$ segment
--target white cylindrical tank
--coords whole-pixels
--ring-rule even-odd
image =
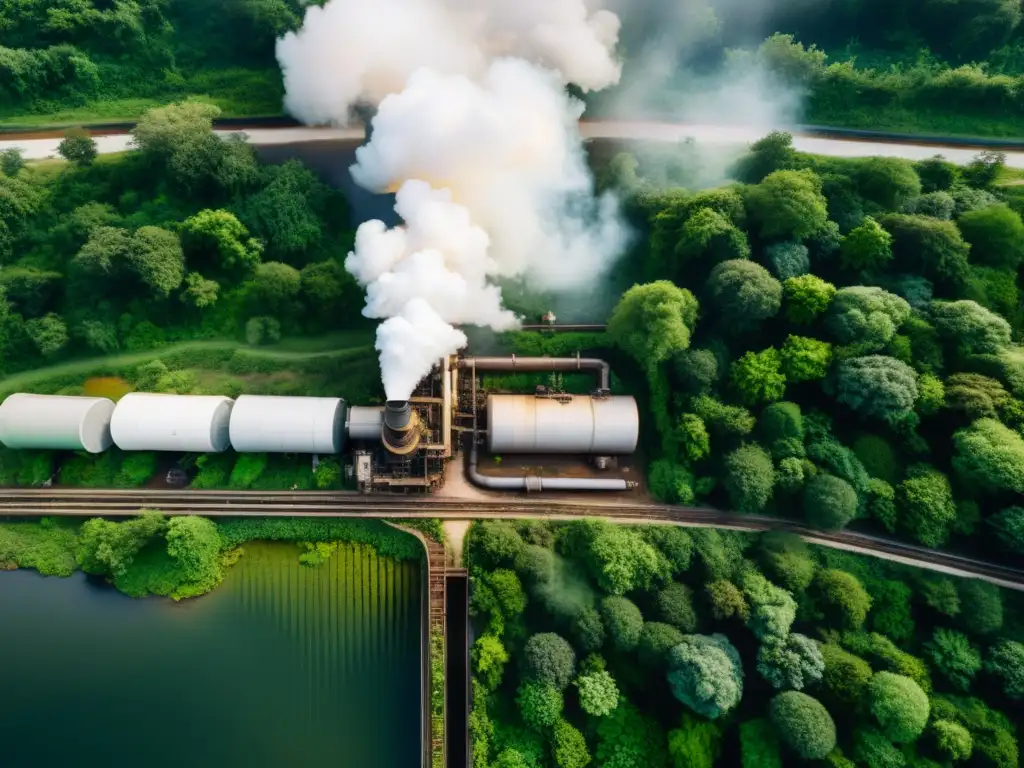
[[[229,447],[229,424],[233,401],[228,397],[140,393],[131,393],[122,398],[115,407],[110,426],[113,441],[121,450],[132,451],[221,452]]]
[[[230,416],[230,444],[238,452],[316,453],[335,454],[340,452],[343,442],[343,420],[345,409],[345,402],[338,398],[240,395],[236,400]]]
[[[91,453],[101,453],[111,446],[111,417],[116,405],[107,398],[41,395],[19,393],[10,395],[0,406],[0,441],[9,449],[24,449],[83,450]]]
[[[381,440],[383,421],[383,406],[353,406],[348,409],[346,421],[346,430],[350,440]]]
[[[607,455],[631,454],[636,448],[639,431],[638,409],[634,398],[626,396],[600,397],[581,396],[539,397],[528,395],[489,395],[488,400],[488,448],[493,453],[589,453]]]

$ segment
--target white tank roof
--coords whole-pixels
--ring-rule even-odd
[[[101,453],[111,446],[111,417],[115,407],[114,403],[106,398],[80,397],[16,393],[8,396],[0,406],[0,441],[9,449],[24,449],[82,450],[92,453]]]
[[[344,400],[337,398],[265,396],[241,395],[236,400],[230,417],[230,444],[237,452],[320,453],[339,453],[343,443],[343,418],[345,410]]]
[[[222,452],[229,447],[229,424],[233,401],[228,397],[140,393],[132,393],[123,397],[116,406],[110,424],[113,441],[123,451]]]
[[[488,448],[493,453],[573,453],[611,455],[632,454],[636,449],[639,432],[639,417],[635,399],[627,396],[599,397],[581,396],[541,397],[530,395],[489,395],[488,400]]]

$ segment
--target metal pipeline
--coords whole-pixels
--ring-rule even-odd
[[[507,357],[471,357],[461,358],[458,363],[458,368],[469,368],[486,370],[535,372],[587,370],[598,372],[600,390],[610,390],[610,365],[604,360],[593,358],[569,357],[565,358],[543,357],[519,357],[512,355]]]
[[[478,486],[492,490],[524,490],[528,492],[553,491],[625,491],[636,487],[637,482],[621,479],[599,478],[575,478],[543,477],[532,475],[520,477],[495,477],[482,474],[478,467],[478,450],[475,433],[469,459],[468,477],[471,482]]]

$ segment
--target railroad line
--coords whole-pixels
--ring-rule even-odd
[[[930,570],[983,578],[999,585],[1024,591],[1024,570],[959,554],[930,549],[887,538],[851,531],[823,532],[789,520],[760,516],[747,516],[710,508],[556,498],[491,497],[473,500],[446,499],[442,496],[363,495],[354,492],[322,491],[223,491],[53,488],[49,489],[0,489],[0,516],[16,517],[70,516],[75,517],[125,517],[137,515],[141,509],[156,509],[174,515],[196,514],[211,517],[309,517],[427,519],[498,519],[525,518],[559,520],[598,517],[621,523],[665,523],[759,532],[774,531],[790,532],[816,544],[872,554]]]

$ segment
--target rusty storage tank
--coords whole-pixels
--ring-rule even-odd
[[[383,425],[381,433],[382,441],[390,453],[397,455],[407,455],[416,450],[420,441],[419,418],[408,401],[387,401],[384,407],[383,416]]]
[[[488,448],[491,453],[552,453],[618,455],[631,454],[636,450],[639,433],[639,415],[635,399],[627,396],[571,396],[541,397],[530,395],[490,395],[487,400],[488,418]]]
[[[18,393],[8,396],[0,406],[0,443],[10,449],[83,450],[90,453],[105,452],[112,444],[110,423],[116,404],[106,398],[46,395]]]

